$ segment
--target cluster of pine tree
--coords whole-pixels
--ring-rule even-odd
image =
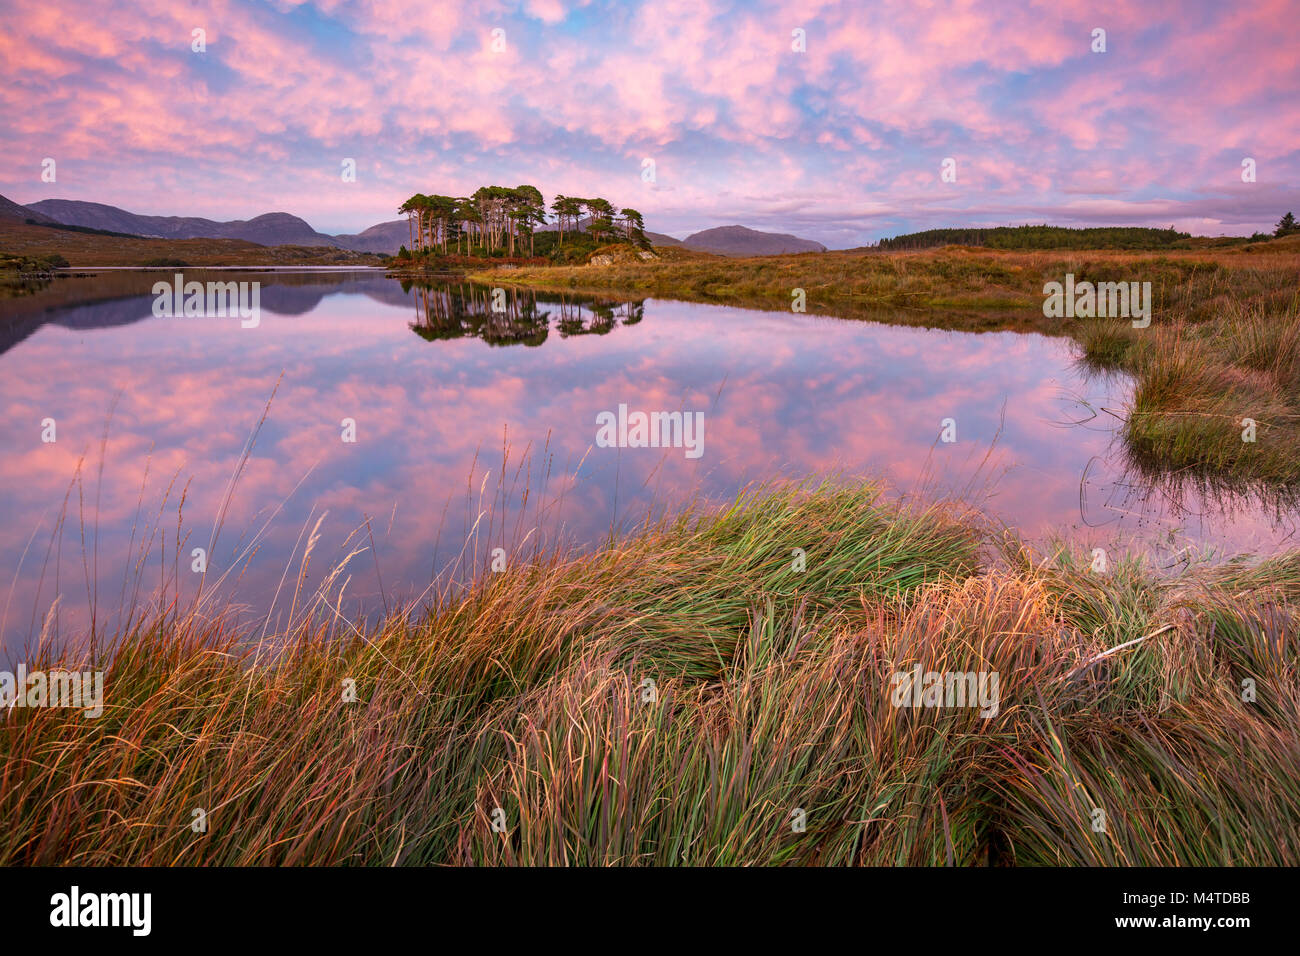
[[[412,252],[468,255],[536,255],[540,227],[548,222],[548,212],[542,193],[532,185],[481,187],[468,197],[416,194],[404,202],[397,210],[408,217]],[[592,241],[587,245],[624,241],[647,247],[642,214],[631,208],[618,209],[606,199],[557,196],[550,207],[555,216],[554,238],[544,233],[547,248],[562,247],[566,233],[579,234]]]

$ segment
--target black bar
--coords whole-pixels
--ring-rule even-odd
[[[773,932],[793,932],[803,941],[841,938],[867,943],[902,934],[927,952],[976,943],[1049,941],[1085,944],[1104,941],[1183,942],[1194,935],[1231,947],[1261,929],[1277,934],[1288,928],[1280,884],[1289,874],[1237,869],[858,869],[644,869],[555,871],[447,869],[106,869],[0,869],[0,889],[11,939],[118,940],[129,946],[191,942],[271,945],[400,946],[416,930],[435,948],[464,946],[464,931],[494,949],[507,940],[535,944],[627,945],[632,939],[656,946],[715,939],[732,949],[743,940],[773,944]],[[83,907],[89,894],[149,893],[149,934],[137,936],[129,923],[144,912],[125,910],[119,927],[52,926],[58,893],[69,897],[75,885]],[[1154,920],[1151,926],[1117,924],[1133,918]],[[1178,921],[1211,919],[1209,928]],[[1214,921],[1243,919],[1246,924],[1228,926]]]

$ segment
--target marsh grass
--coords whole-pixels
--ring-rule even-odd
[[[1212,321],[1190,317],[1131,338],[1129,363],[1138,379],[1124,432],[1133,456],[1149,470],[1194,472],[1210,476],[1269,482],[1281,487],[1300,486],[1300,294],[1292,292],[1290,299],[1234,301],[1221,306]],[[1246,419],[1255,422],[1254,441],[1247,441]]]
[[[14,709],[0,722],[0,862],[8,864],[470,864],[715,865],[1294,864],[1300,861],[1300,750],[1297,746],[1300,558],[1200,569],[1164,579],[1134,559],[1118,561],[1104,578],[1066,550],[1044,556],[980,531],[975,516],[951,506],[902,506],[871,485],[828,483],[753,488],[728,506],[661,516],[591,554],[538,556],[360,628],[325,607],[267,638],[222,613],[158,615],[62,664],[106,669],[104,716],[93,721],[72,710]],[[890,675],[917,664],[934,671],[996,671],[1002,676],[999,713],[985,720],[972,708],[896,708],[890,704]],[[38,646],[28,666],[56,667],[55,652]],[[1241,702],[1244,677],[1258,682],[1257,702]],[[190,828],[195,808],[207,811],[207,832]],[[1108,814],[1105,833],[1090,828],[1098,806]],[[807,551],[807,570],[792,569],[794,547]],[[805,833],[790,826],[795,809],[806,812]],[[343,681],[355,681],[358,701],[344,701]]]

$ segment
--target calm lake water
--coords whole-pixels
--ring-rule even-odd
[[[315,538],[302,589],[309,595],[335,564],[360,547],[333,586],[345,612],[374,613],[424,594],[435,573],[462,575],[484,567],[494,546],[590,545],[641,520],[652,506],[670,507],[694,497],[724,501],[750,482],[830,471],[883,478],[903,494],[962,493],[996,519],[1037,540],[1058,533],[1089,547],[1142,548],[1170,562],[1180,550],[1266,553],[1291,545],[1298,517],[1245,495],[1179,489],[1129,473],[1117,433],[1132,386],[1123,376],[1093,376],[1079,366],[1071,340],[1011,332],[974,334],[656,300],[623,302],[553,294],[507,293],[504,314],[492,312],[491,290],[450,282],[419,290],[374,272],[220,274],[222,280],[261,281],[261,323],[245,329],[238,318],[155,318],[150,285],[171,274],[104,273],[59,281],[35,297],[0,301],[0,440],[0,598],[6,649],[21,649],[59,598],[51,633],[76,634],[95,604],[99,629],[111,631],[121,605],[146,602],[160,586],[193,594],[192,548],[208,549],[207,589],[247,606],[251,619],[287,619],[304,549]],[[598,447],[597,415],[629,410],[703,412],[703,449]],[[274,389],[274,398],[247,460],[242,455]],[[956,442],[940,442],[944,418],[955,423]],[[55,442],[42,441],[45,419],[55,420]],[[344,441],[344,419],[355,421],[355,442]]]

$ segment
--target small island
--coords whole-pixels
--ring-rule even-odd
[[[512,187],[493,185],[481,187],[468,197],[415,193],[397,209],[408,218],[410,242],[399,250],[392,264],[407,268],[435,268],[488,262],[516,264],[581,264],[602,253],[613,259],[619,252],[643,252],[642,259],[654,258],[641,212],[629,207],[619,208],[603,197],[587,198],[557,195],[548,207],[555,221],[548,229],[548,209],[540,189],[529,184]]]

